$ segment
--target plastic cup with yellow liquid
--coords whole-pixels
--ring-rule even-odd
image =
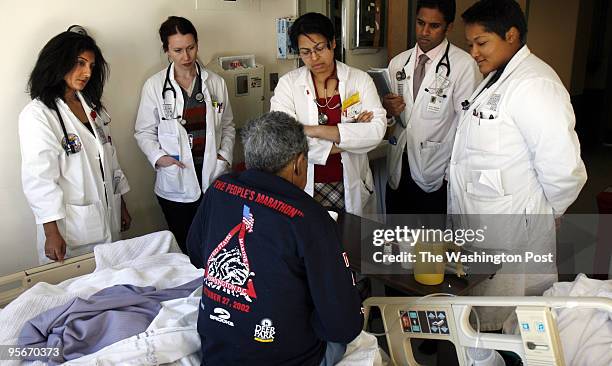
[[[437,285],[443,282],[446,263],[446,251],[451,250],[457,250],[457,246],[449,242],[424,242],[420,241],[416,243],[415,248],[416,259],[414,267],[414,276],[416,281],[422,284],[429,285]],[[459,274],[459,264],[457,264],[457,270]]]

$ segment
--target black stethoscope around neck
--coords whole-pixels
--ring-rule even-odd
[[[61,145],[67,155],[74,154],[78,152],[77,148],[74,141],[71,141],[65,125],[65,123],[62,117],[56,102],[52,108],[56,113],[64,136],[64,141]],[[90,102],[84,97],[85,102],[92,111],[96,111],[96,105]],[[101,108],[100,112],[106,113],[106,117],[107,121],[103,121],[105,125],[110,123],[110,116]],[[95,119],[92,114],[92,118]]]
[[[471,101],[467,99],[461,102],[462,110],[465,111],[469,110],[471,106],[474,102],[484,91],[488,89],[500,79],[507,66],[507,63],[503,65],[503,66],[496,70],[496,72],[489,80],[482,89],[480,89],[478,93],[473,97]]]
[[[446,45],[445,51],[442,57],[438,62],[435,69],[435,73],[439,75],[440,67],[443,66],[447,69],[445,75],[447,79],[450,74],[451,70],[449,56],[450,42],[447,42],[447,47]],[[410,54],[407,60],[401,70],[396,72],[396,80],[399,81],[405,80],[407,77],[405,69],[408,64],[410,60],[411,55]],[[424,88],[426,92],[429,92],[428,88]],[[441,95],[442,97],[446,97],[446,95]]]
[[[166,110],[164,110],[164,117],[162,117],[162,120],[170,120],[175,119],[179,120],[183,117],[180,115],[175,115],[176,109],[176,105],[177,93],[170,79],[170,73],[172,62],[167,68],[164,82],[162,92],[162,99],[165,103],[165,98],[167,91],[172,93],[174,103],[169,117],[165,114]],[[199,85],[199,91],[195,94],[195,98],[197,102],[202,103],[204,102],[203,85],[201,78],[201,68],[197,61],[195,63],[197,71],[197,82]],[[163,104],[166,105],[166,103]]]

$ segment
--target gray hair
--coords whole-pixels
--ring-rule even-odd
[[[303,152],[307,157],[308,149],[308,145],[304,130],[303,125],[297,121],[287,113],[275,111],[266,113],[254,119],[250,120],[242,130],[241,135],[244,147],[245,160],[245,164],[248,169],[252,168],[276,174],[298,155]]]

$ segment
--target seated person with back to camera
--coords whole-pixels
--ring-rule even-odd
[[[225,175],[216,180],[205,194],[188,235],[187,246],[191,261],[197,268],[205,268],[203,292],[198,321],[198,329],[202,342],[203,364],[312,365],[333,365],[341,359],[348,343],[360,333],[362,322],[359,297],[352,280],[346,256],[342,251],[336,225],[325,209],[303,190],[306,183],[308,146],[303,125],[284,112],[271,112],[249,122],[242,132],[247,170],[239,175]]]

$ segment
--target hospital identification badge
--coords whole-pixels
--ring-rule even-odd
[[[103,129],[99,124],[94,122],[94,124],[96,131],[97,136],[100,141],[101,144],[105,144],[111,141],[107,138],[107,137]]]
[[[440,112],[443,98],[439,96],[435,95],[430,95],[429,102],[427,106],[427,111],[430,112],[436,113]]]
[[[494,94],[490,96],[486,103],[486,109],[488,109],[492,111],[497,111],[498,106],[501,99],[501,94]]]
[[[75,134],[71,133],[67,135],[68,139],[65,138],[67,137],[62,138],[61,144],[63,148],[66,152],[67,154],[80,152],[82,149],[82,144],[80,138]]]
[[[426,89],[430,95],[429,100],[426,111],[436,113],[440,112],[443,100],[447,98],[446,94],[449,87],[451,83],[449,79],[442,75],[438,74],[435,77],[433,85],[431,85]]]
[[[163,111],[164,117],[168,119],[172,117],[171,116],[173,111],[173,105],[168,103],[163,103],[162,107]]]
[[[342,115],[350,119],[354,119],[361,113],[362,109],[362,105],[359,92],[356,92],[348,98],[342,103]]]

